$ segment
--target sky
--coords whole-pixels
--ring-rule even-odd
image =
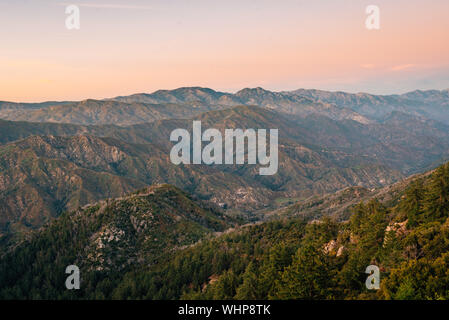
[[[312,88],[335,91],[364,92],[379,94],[401,93],[418,89],[449,89],[449,0],[234,0],[219,1],[212,0],[0,0],[0,100],[27,102],[96,99],[189,86],[200,86],[233,93],[245,87],[260,87],[276,91]],[[80,8],[80,30],[66,29],[66,7],[73,4]],[[365,11],[368,5],[377,5],[380,10],[380,30],[368,30],[365,25],[368,15]]]

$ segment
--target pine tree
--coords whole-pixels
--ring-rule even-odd
[[[407,228],[411,228],[418,225],[422,219],[422,210],[424,194],[424,190],[423,183],[421,179],[413,182],[407,190],[406,189],[405,198],[401,203],[399,207],[399,211],[406,216],[408,220],[407,224]]]
[[[449,216],[449,164],[447,164],[438,168],[433,175],[427,192],[425,196],[423,209],[427,221],[442,221]]]
[[[243,281],[242,285],[238,287],[235,299],[250,300],[256,300],[258,299],[261,300],[265,298],[260,294],[262,293],[260,289],[258,278],[256,273],[257,271],[255,265],[251,262],[247,267],[245,272],[243,275]]]
[[[296,254],[291,265],[286,268],[276,286],[276,291],[275,298],[282,299],[319,299],[332,298],[333,294],[333,273],[331,270],[330,265],[321,249],[317,248],[310,244],[304,247],[299,249]]]

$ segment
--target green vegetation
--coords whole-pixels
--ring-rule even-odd
[[[0,296],[4,298],[21,298],[48,299],[77,297],[77,293],[67,292],[64,288],[65,269],[68,265],[77,264],[83,272],[83,285],[87,293],[97,286],[110,288],[101,280],[108,282],[123,276],[124,272],[138,266],[158,264],[159,259],[171,255],[173,251],[195,243],[210,236],[214,232],[220,232],[230,227],[229,220],[214,208],[201,207],[182,191],[169,185],[160,185],[141,190],[122,199],[108,200],[70,213],[66,213],[41,231],[34,234],[32,238],[3,255],[0,261]]]
[[[0,147],[0,236],[15,241],[27,236],[26,231],[36,230],[46,222],[57,217],[62,213],[107,198],[119,197],[140,188],[157,183],[169,183],[203,199],[212,201],[238,213],[240,217],[253,221],[257,219],[259,211],[266,211],[286,204],[282,198],[307,198],[313,195],[323,195],[357,184],[370,188],[383,186],[402,178],[402,174],[393,168],[358,157],[358,150],[341,152],[328,148],[327,133],[321,132],[322,125],[316,123],[311,128],[308,121],[302,121],[274,111],[254,106],[240,106],[229,109],[205,112],[195,118],[201,120],[205,128],[280,128],[279,172],[275,175],[262,177],[254,174],[255,165],[239,165],[233,166],[213,165],[177,166],[171,163],[169,156],[171,145],[169,141],[170,134],[174,128],[190,128],[193,119],[178,119],[162,120],[127,127],[107,126],[80,126],[69,124],[28,123],[0,121],[0,143],[11,142]],[[351,144],[354,135],[346,136],[345,131],[328,132]],[[22,224],[21,234],[14,233],[10,224]],[[364,138],[356,145],[372,143]],[[351,167],[361,163],[357,170]],[[80,105],[93,103],[89,101]],[[275,199],[282,199],[276,203]],[[108,105],[112,102],[103,102]]]
[[[243,227],[214,238],[204,237],[212,231],[225,230],[224,217],[200,207],[179,190],[169,186],[159,187],[152,196],[139,193],[108,205],[103,212],[100,205],[64,215],[49,227],[7,254],[0,261],[0,298],[99,299],[449,299],[449,163],[418,179],[406,187],[392,206],[384,205],[376,199],[357,205],[349,221],[339,222],[326,217],[318,221],[309,222],[299,219],[288,219]],[[145,213],[150,208],[159,208],[159,221],[149,233],[153,238],[165,237],[162,242],[154,241],[145,242],[137,230],[132,227],[131,218]],[[81,291],[69,291],[64,288],[64,267],[75,262],[80,265],[82,276]],[[119,229],[129,235],[100,251],[95,245],[99,231]],[[365,286],[365,268],[371,264],[377,265],[381,271],[381,290],[369,292]],[[183,218],[173,225],[173,209]],[[123,258],[136,257],[133,261],[123,262]],[[103,255],[105,263],[98,259],[98,252]],[[181,245],[196,243],[199,239],[203,241],[187,247]]]

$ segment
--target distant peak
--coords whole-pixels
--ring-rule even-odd
[[[273,92],[264,89],[260,87],[255,87],[257,88],[245,88],[237,92],[236,95],[248,94],[252,93],[252,94],[256,93],[254,94],[272,93]]]
[[[197,91],[211,93],[216,93],[216,91],[212,89],[204,87],[180,87],[175,89],[170,90],[164,89],[155,91],[153,94],[162,93],[167,93],[186,92],[199,92]]]
[[[101,102],[101,100],[91,99],[86,99],[79,102],[82,104],[95,103]]]

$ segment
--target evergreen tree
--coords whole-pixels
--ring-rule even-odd
[[[440,167],[436,170],[431,179],[425,198],[423,207],[425,215],[427,221],[444,221],[449,215],[449,164]]]
[[[262,292],[260,289],[259,281],[258,277],[256,273],[257,272],[256,268],[252,262],[251,262],[246,269],[245,273],[243,275],[243,283],[238,288],[236,292],[235,298],[243,300],[258,300],[264,299]]]
[[[275,298],[284,299],[319,299],[332,298],[334,272],[332,271],[327,258],[322,251],[310,244],[299,249],[294,257],[291,265],[286,268],[276,286],[276,291]]]

